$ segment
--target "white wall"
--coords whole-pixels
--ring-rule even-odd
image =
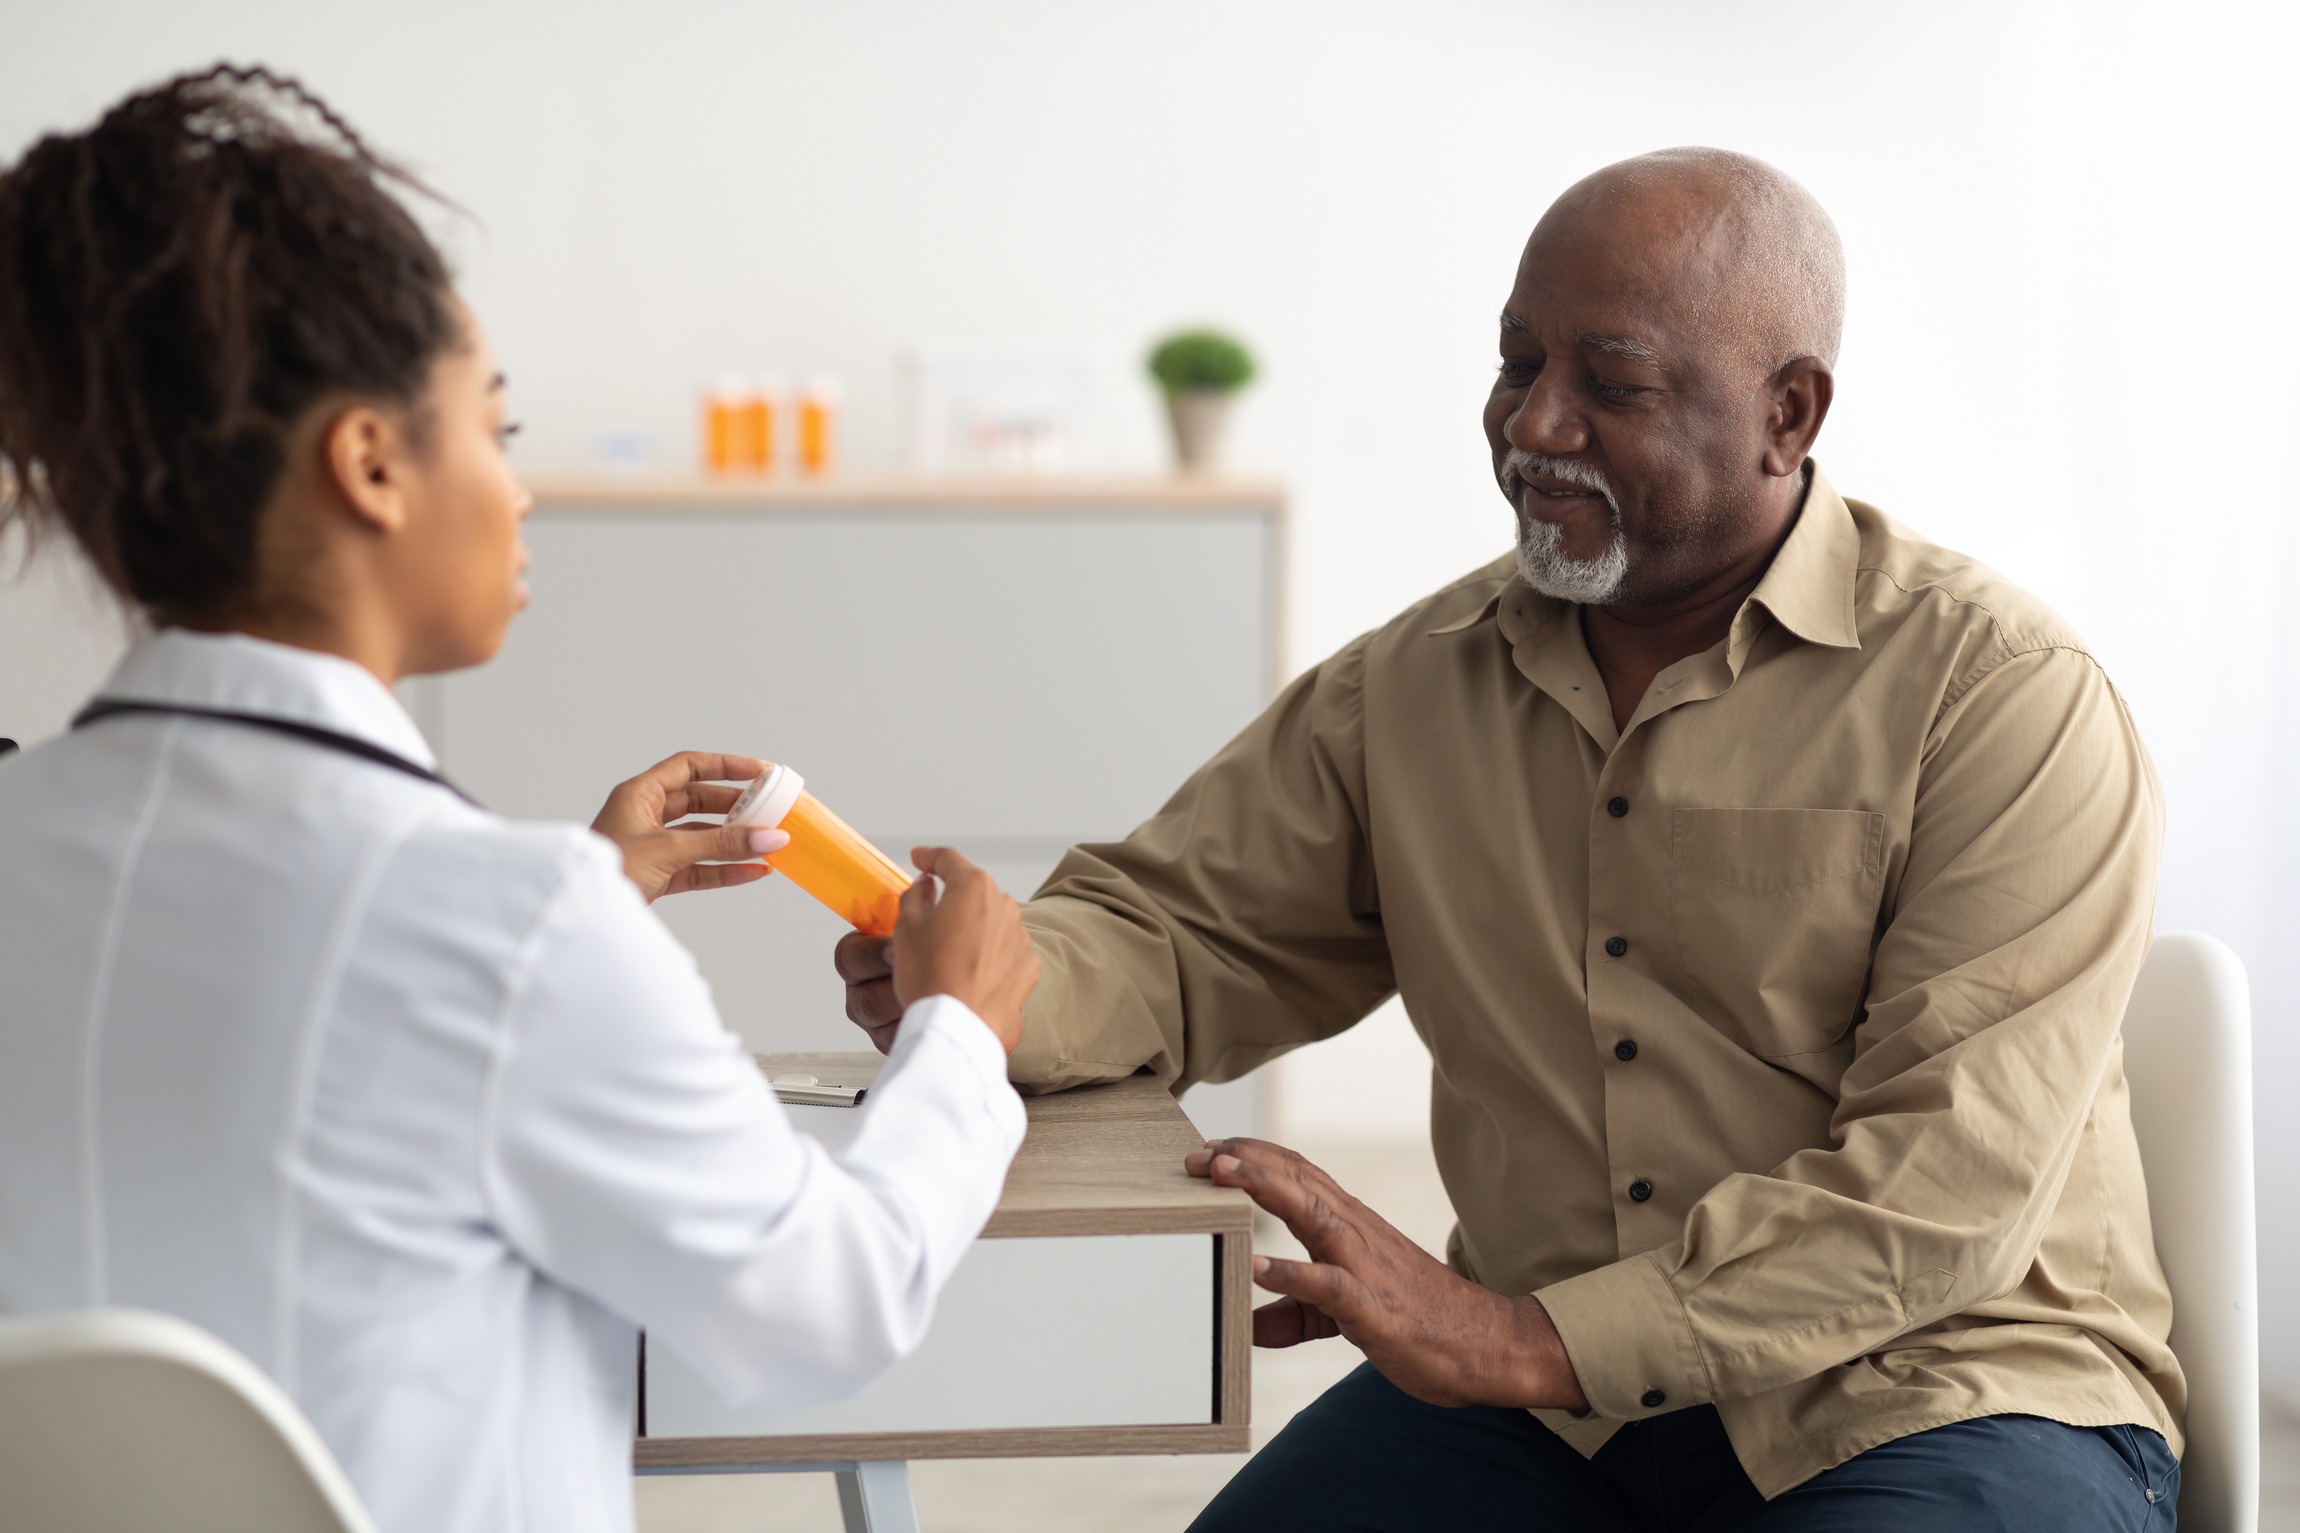
[[[1763,154],[1808,181],[1838,217],[1852,260],[1852,310],[1836,411],[1820,450],[1840,486],[1996,563],[2058,603],[2092,635],[2144,722],[2173,804],[2161,918],[2237,941],[2258,980],[2268,1293],[2300,1286],[2300,1121],[2280,1106],[2300,1082],[2296,768],[2300,768],[2294,358],[2300,351],[2292,26],[2281,8],[2235,4],[1944,3],[1914,9],[1818,3],[1161,3],[485,5],[0,0],[0,155],[49,125],[78,125],[128,85],[224,54],[293,69],[482,220],[451,239],[512,376],[530,466],[581,466],[601,432],[643,430],[683,461],[696,382],[729,364],[845,374],[854,459],[892,452],[892,353],[909,338],[1003,336],[1075,342],[1096,361],[1105,464],[1148,467],[1162,451],[1136,358],[1155,331],[1197,317],[1235,325],[1267,364],[1242,418],[1237,457],[1290,478],[1299,509],[1293,640],[1304,662],[1505,544],[1509,519],[1487,476],[1477,424],[1497,307],[1524,231],[1562,185],[1608,159],[1672,142],[1714,142]],[[1413,1052],[1392,1034],[1303,1066],[1285,1096],[1303,1124],[1415,1125],[1423,1111]],[[2300,1306],[2271,1309],[2270,1371],[2300,1391]]]

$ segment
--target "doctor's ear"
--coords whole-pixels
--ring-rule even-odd
[[[406,416],[368,404],[355,404],[340,411],[323,429],[320,444],[328,478],[353,514],[379,532],[398,532],[406,525],[410,509],[408,502],[417,444]]]

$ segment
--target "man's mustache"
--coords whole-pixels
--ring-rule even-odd
[[[1606,501],[1615,518],[1619,517],[1618,500],[1607,478],[1600,470],[1580,461],[1512,448],[1506,452],[1502,467],[1503,485],[1514,504],[1519,498],[1517,480],[1521,474],[1536,474],[1554,478],[1601,495]]]

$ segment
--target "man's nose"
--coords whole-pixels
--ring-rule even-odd
[[[1510,447],[1555,456],[1567,456],[1586,450],[1590,438],[1585,422],[1556,377],[1558,369],[1549,366],[1534,380],[1504,425],[1504,436]]]

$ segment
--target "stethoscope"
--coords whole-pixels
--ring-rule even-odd
[[[140,700],[97,697],[72,717],[69,728],[77,730],[108,718],[132,715],[178,716],[261,729],[347,754],[440,786],[474,807],[479,803],[438,772],[363,739],[304,722],[264,714]],[[13,741],[0,741],[0,755],[16,748]]]

